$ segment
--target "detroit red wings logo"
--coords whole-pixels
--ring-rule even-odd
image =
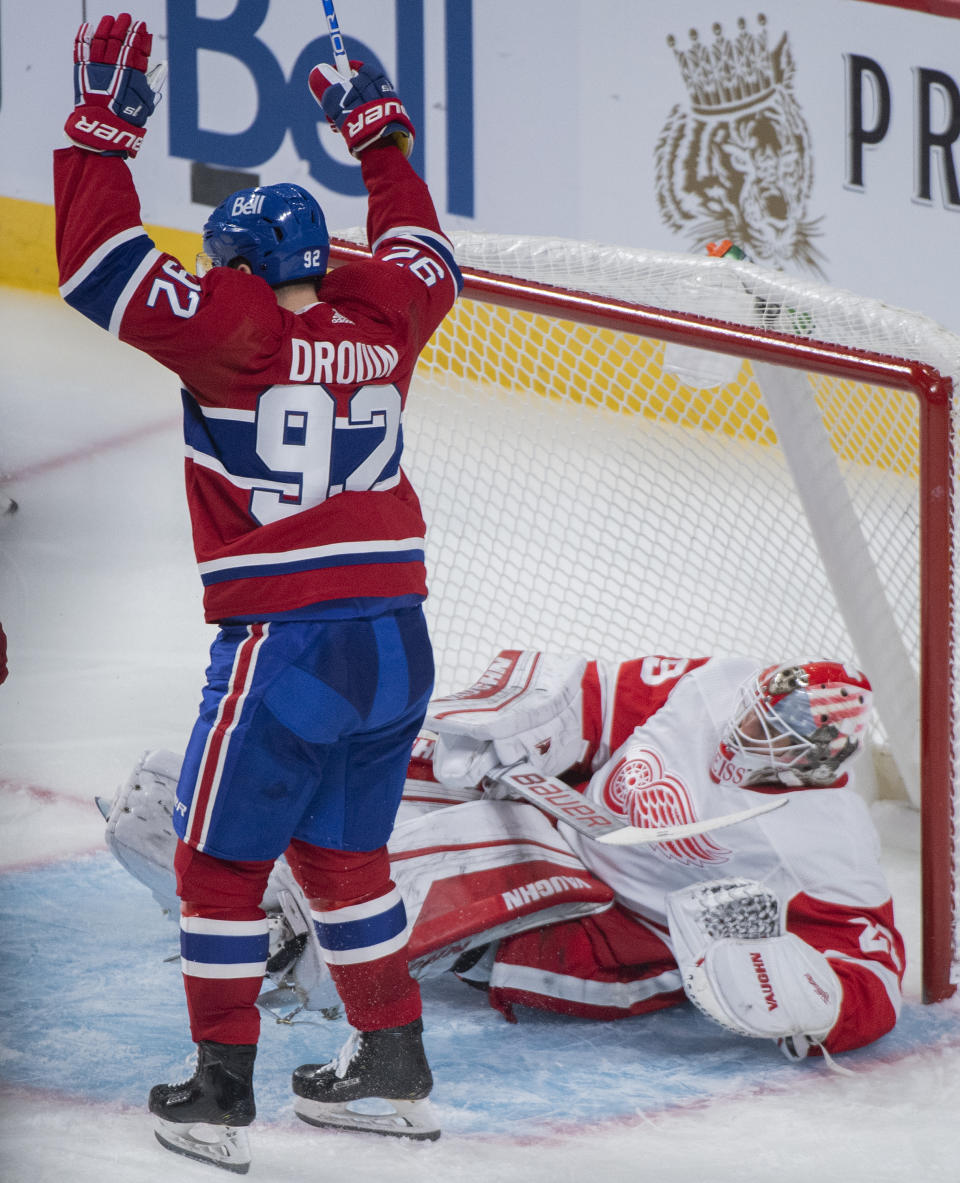
[[[678,778],[665,770],[659,755],[650,749],[638,748],[619,761],[607,778],[602,791],[602,799],[609,808],[627,818],[631,825],[641,827],[686,824],[699,820],[686,788]],[[670,859],[689,865],[697,865],[726,862],[731,856],[731,851],[714,843],[707,833],[673,841],[655,844],[648,848]]]

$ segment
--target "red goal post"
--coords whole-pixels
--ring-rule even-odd
[[[957,428],[960,423],[960,339],[926,318],[860,296],[738,262],[543,238],[464,233],[452,235],[465,279],[464,294],[423,355],[407,411],[405,464],[421,496],[428,523],[429,617],[437,655],[439,693],[469,685],[498,649],[519,646],[621,659],[644,653],[749,653],[765,659],[823,655],[854,661],[871,677],[879,716],[873,743],[878,766],[892,767],[922,819],[923,999],[934,1002],[952,994],[959,978],[960,717],[954,611],[958,595]],[[333,242],[333,266],[364,252],[357,234]]]

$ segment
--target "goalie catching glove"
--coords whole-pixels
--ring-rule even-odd
[[[152,38],[143,21],[132,21],[130,14],[122,13],[118,17],[104,16],[93,32],[89,21],[80,26],[74,42],[74,110],[66,120],[64,131],[75,146],[101,154],[134,158],[142,145],[146,121],[156,108],[166,71],[165,63],[158,64],[147,74]]]
[[[351,154],[356,157],[378,139],[391,139],[407,157],[412,153],[415,132],[413,126],[389,79],[375,68],[357,61],[351,61],[352,74],[347,78],[326,62],[311,69],[308,81],[310,90],[324,111],[332,128],[342,134]]]
[[[433,761],[434,776],[452,789],[477,786],[492,769],[525,761],[545,776],[556,776],[583,761],[589,745],[582,735],[582,680],[587,664],[582,658],[552,657],[535,650],[502,650],[474,685],[463,691],[430,701],[424,726],[438,735]]]
[[[838,1018],[842,996],[841,984],[825,956],[786,930],[780,902],[774,894],[754,879],[728,879],[696,884],[671,893],[666,899],[669,929],[686,996],[709,1017],[726,1028],[744,1036],[776,1040],[789,1059],[802,1059],[812,1047],[825,1040]]]

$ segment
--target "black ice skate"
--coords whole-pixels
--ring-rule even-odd
[[[354,1032],[335,1060],[321,1065],[302,1065],[293,1072],[294,1110],[301,1119],[315,1126],[362,1131],[421,1140],[436,1140],[441,1134],[426,1098],[432,1089],[432,1076],[422,1045],[422,1021],[418,1019],[406,1025],[369,1032]]]
[[[158,1119],[155,1129],[156,1138],[167,1149],[190,1158],[210,1163],[236,1173],[247,1173],[251,1161],[246,1129],[256,1116],[252,1081],[257,1045],[231,1045],[202,1040],[197,1045],[197,1068],[192,1078],[177,1084],[158,1084],[152,1088],[149,1097],[149,1110]]]

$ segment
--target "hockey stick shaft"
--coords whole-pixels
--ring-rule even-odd
[[[744,822],[770,812],[788,804],[789,798],[779,795],[760,805],[691,823],[654,827],[636,827],[628,825],[617,831],[611,831],[598,840],[611,845],[635,845],[677,840]]]
[[[690,823],[652,827],[633,827],[615,813],[590,800],[558,779],[540,774],[530,764],[521,763],[512,766],[496,769],[487,775],[485,782],[514,791],[557,819],[565,822],[578,831],[607,844],[618,845],[639,845],[673,841],[746,821],[787,804],[789,798],[777,796],[764,804],[733,813]]]
[[[352,72],[341,32],[337,15],[332,0],[322,0],[324,12],[333,53],[335,66],[339,73],[348,78]]]

